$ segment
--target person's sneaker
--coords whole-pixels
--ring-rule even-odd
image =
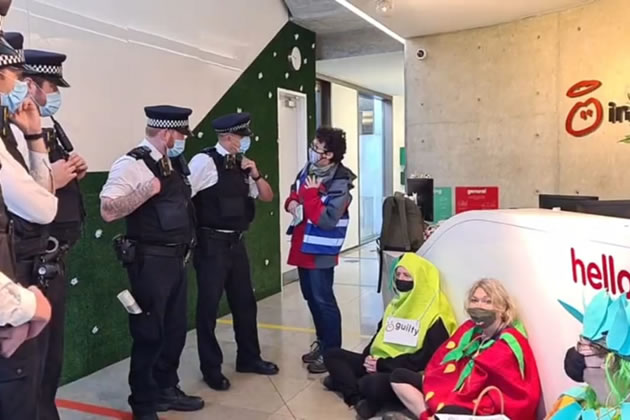
[[[308,365],[307,369],[310,373],[315,374],[322,374],[327,372],[327,369],[324,363],[324,358],[320,355],[317,359],[309,364]]]
[[[303,363],[309,364],[315,362],[321,354],[321,346],[320,342],[316,339],[311,345],[310,351],[302,356],[302,359]]]
[[[373,417],[379,410],[372,405],[368,400],[363,399],[358,402],[354,407],[357,414],[361,419],[369,419]]]

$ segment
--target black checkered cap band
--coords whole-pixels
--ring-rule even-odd
[[[23,54],[19,54],[17,55],[0,55],[0,67],[8,66],[13,65],[20,65],[24,64],[24,59]]]
[[[62,66],[48,65],[30,65],[26,64],[24,67],[27,72],[47,75],[63,77],[62,70]]]
[[[251,121],[248,121],[248,122],[232,127],[225,129],[220,129],[214,131],[219,134],[230,133],[234,133],[240,131],[244,129],[249,128]]]
[[[155,119],[149,118],[147,124],[148,127],[164,129],[168,129],[187,128],[189,127],[189,123],[187,119],[185,120],[165,120]]]

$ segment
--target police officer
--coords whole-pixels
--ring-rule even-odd
[[[233,319],[236,342],[238,346],[236,368],[237,372],[248,372],[266,375],[273,375],[279,372],[277,365],[262,360],[257,330],[257,305],[253,291],[248,256],[243,236],[254,218],[256,198],[266,202],[273,201],[273,193],[270,186],[260,173],[255,162],[244,156],[251,142],[250,117],[249,113],[239,113],[225,116],[212,121],[219,140],[215,147],[205,149],[191,160],[191,182],[196,193],[194,200],[199,228],[197,233],[198,243],[194,260],[198,284],[197,326],[198,346],[201,369],[205,382],[214,390],[227,390],[230,386],[228,379],[221,373],[222,353],[215,335],[216,319],[220,299],[225,288]]]
[[[65,55],[52,52],[33,50],[25,50],[25,59],[24,74],[35,82],[40,91],[46,95],[45,105],[40,106],[40,113],[43,119],[42,124],[49,126],[43,129],[53,171],[53,177],[58,199],[58,210],[54,221],[50,227],[50,232],[64,252],[58,256],[60,268],[56,277],[49,282],[46,294],[53,307],[53,315],[49,325],[40,337],[41,349],[44,353],[44,368],[39,398],[40,420],[60,420],[55,402],[56,394],[60,379],[63,361],[65,309],[66,291],[65,255],[80,237],[85,214],[82,197],[78,181],[86,176],[87,165],[81,156],[73,152],[73,147],[63,128],[53,117],[61,105],[61,97],[60,88],[71,87],[63,76],[63,63],[66,59]]]
[[[43,286],[34,274],[36,260],[47,252],[48,236],[44,226],[53,220],[57,210],[57,199],[52,193],[52,179],[42,131],[39,111],[29,96],[34,94],[33,86],[21,81],[24,61],[22,56],[1,37],[0,42],[0,103],[3,107],[0,122],[0,164],[0,182],[9,220],[8,227],[0,227],[0,231],[10,230],[9,237],[15,237],[15,251],[17,255],[17,265],[14,278],[24,287]],[[5,420],[15,419],[34,420],[38,419],[36,399],[41,362],[36,340],[28,340],[9,358],[0,358],[0,419]],[[31,170],[19,152],[9,126],[9,119],[20,128],[29,144],[28,149]],[[3,240],[0,244],[0,252],[7,244]],[[40,186],[32,175],[48,188]],[[38,332],[29,330],[29,337]],[[7,272],[3,262],[2,272]],[[3,222],[0,226],[8,226]]]
[[[186,395],[178,386],[177,368],[185,343],[187,328],[187,285],[185,265],[194,239],[194,208],[191,201],[191,187],[188,181],[188,167],[183,156],[186,138],[190,133],[188,118],[192,110],[170,106],[145,107],[147,119],[146,138],[135,148],[114,163],[101,193],[101,215],[106,222],[125,218],[127,226],[126,237],[116,239],[117,255],[127,269],[133,296],[143,313],[129,315],[130,331],[133,339],[129,380],[131,391],[129,403],[137,420],[157,420],[156,410],[199,411],[204,405],[203,399]]]

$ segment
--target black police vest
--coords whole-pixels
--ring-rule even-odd
[[[13,239],[12,223],[3,198],[1,187],[0,188],[0,271],[12,280],[16,281],[16,266],[15,253]],[[24,284],[24,286],[29,286],[28,284]]]
[[[49,225],[43,225],[30,222],[10,212],[8,212],[14,228],[15,242],[15,253],[17,261],[21,261],[30,260],[34,257],[41,255],[46,251],[50,234],[49,229]],[[11,130],[9,129],[6,136],[2,138],[8,152],[28,171],[28,167],[24,159],[17,146],[17,142]]]
[[[142,160],[152,172],[161,182],[161,190],[159,194],[151,198],[132,213],[126,217],[127,233],[128,238],[142,243],[158,245],[173,244],[191,244],[194,238],[195,226],[195,219],[194,208],[191,201],[191,195],[192,191],[187,177],[188,169],[183,158],[170,160],[173,167],[172,172],[168,175],[164,175],[160,162],[155,161],[150,155],[150,149],[145,147],[138,147],[127,154],[138,160]]]
[[[56,195],[58,199],[58,210],[55,218],[50,227],[50,231],[53,236],[63,242],[72,244],[77,241],[80,237],[86,213],[78,180],[74,179],[64,187],[56,191]],[[61,160],[67,160],[70,156],[59,143],[56,130],[51,128],[43,129],[49,153],[49,158],[51,163]]]
[[[216,184],[199,192],[193,199],[200,227],[243,232],[248,230],[250,223],[255,219],[255,200],[249,196],[249,175],[238,167],[227,169],[225,163],[226,159],[217,152],[215,148],[209,148],[202,151],[213,159],[217,170],[218,180]]]

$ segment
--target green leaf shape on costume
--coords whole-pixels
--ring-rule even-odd
[[[517,339],[511,333],[508,332],[501,334],[500,339],[507,343],[510,348],[516,357],[519,365],[521,376],[524,380],[525,374],[525,369],[524,354],[521,346]]]
[[[462,372],[455,387],[454,391],[460,391],[463,386],[465,381],[471,374],[473,370],[474,366],[474,360],[472,359],[470,360],[469,360]]]
[[[441,363],[443,365],[449,362],[454,361],[459,361],[465,356],[471,355],[479,349],[479,345],[478,341],[471,344],[472,339],[474,334],[478,331],[478,327],[473,327],[466,332],[461,338],[459,343],[456,348],[452,350],[446,355]]]

